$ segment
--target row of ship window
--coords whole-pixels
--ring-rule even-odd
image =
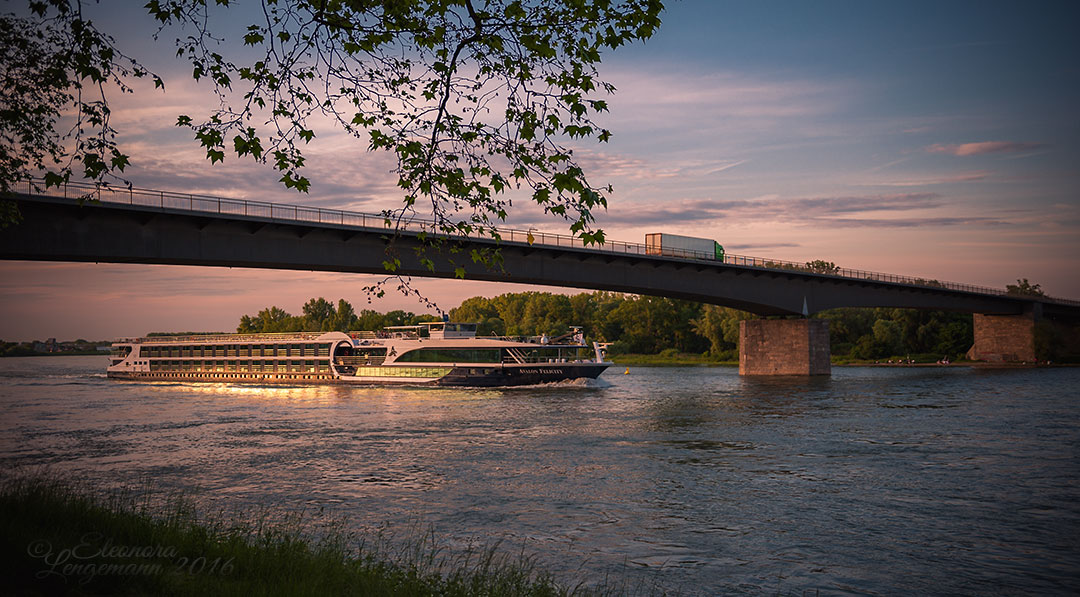
[[[185,372],[177,373],[167,372],[145,373],[135,372],[127,375],[142,377],[150,377],[159,376],[165,378],[194,378],[201,381],[208,378],[219,379],[256,379],[271,380],[275,379],[289,381],[303,379],[315,379],[324,380],[329,376],[325,374],[304,375],[300,374],[254,374],[232,373],[201,373]]]
[[[181,358],[192,357],[247,357],[264,356],[309,357],[328,357],[330,353],[330,344],[294,344],[290,345],[277,344],[273,345],[237,345],[173,346],[141,346],[139,357],[177,357]]]
[[[453,369],[446,367],[405,367],[383,366],[375,367],[361,366],[356,368],[355,377],[399,377],[422,378],[439,378],[444,376],[449,373]]]
[[[287,372],[310,373],[326,373],[330,371],[328,361],[309,361],[150,361],[150,372]]]
[[[328,362],[301,361],[150,361],[151,373],[289,373],[330,373]],[[355,375],[359,377],[390,377],[437,378],[447,375],[452,369],[447,367],[362,367],[357,368]]]

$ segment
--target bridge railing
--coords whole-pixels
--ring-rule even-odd
[[[394,229],[411,232],[440,233],[436,222],[420,218],[396,219],[385,215],[306,206],[124,187],[114,187],[88,183],[71,182],[55,187],[46,187],[40,180],[26,181],[27,193],[70,198],[90,198],[104,202],[233,215],[252,216],[284,221],[331,224],[387,230]],[[726,253],[723,259],[724,264],[772,270],[794,271],[863,280],[911,285],[998,296],[1009,296],[1004,289],[878,272],[845,268],[826,270],[816,269],[805,263]],[[537,231],[499,228],[498,233],[502,242],[580,249],[619,254],[668,257],[713,263],[717,261],[714,254],[686,250],[666,249],[659,251],[642,243],[608,240],[603,245],[593,244],[587,245],[578,237]],[[1080,307],[1080,301],[1042,296],[1041,300]]]

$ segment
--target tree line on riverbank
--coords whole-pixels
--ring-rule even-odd
[[[611,354],[657,354],[673,350],[679,353],[705,354],[717,360],[737,360],[740,321],[758,316],[734,309],[668,298],[597,292],[569,296],[547,293],[508,293],[494,298],[473,297],[451,312],[451,319],[481,322],[481,330],[497,333],[518,334],[552,333],[568,324],[584,325],[591,337],[611,343]],[[814,316],[829,320],[833,356],[855,359],[873,359],[912,354],[934,354],[955,357],[966,352],[973,342],[971,315],[945,312],[904,309],[851,309],[828,310]]]
[[[738,359],[739,321],[757,316],[733,309],[681,300],[598,291],[571,295],[542,292],[505,293],[494,297],[471,297],[447,313],[452,321],[479,323],[478,335],[560,335],[571,325],[582,325],[590,339],[611,343],[610,354],[658,354],[666,351],[707,356],[717,361]],[[973,344],[972,318],[970,314],[894,308],[841,308],[823,312],[813,316],[829,320],[832,355],[842,359],[869,360],[912,355],[934,355],[935,359],[947,357],[954,359],[964,354]],[[241,318],[237,331],[243,333],[376,329],[392,325],[413,325],[420,322],[440,320],[438,316],[397,310],[383,313],[367,309],[356,312],[348,301],[341,299],[335,304],[321,298],[313,298],[304,305],[301,315],[293,315],[275,306]]]
[[[43,341],[39,340],[24,342],[6,342],[0,339],[0,357],[51,355],[86,355],[101,354],[103,348],[111,347],[111,341],[89,341],[82,339],[71,341],[57,341],[54,337]]]
[[[321,297],[310,299],[302,308],[302,314],[293,315],[276,306],[268,307],[253,315],[242,315],[237,329],[237,333],[273,333],[307,331],[327,331],[376,330],[390,326],[413,325],[425,321],[440,321],[440,317],[429,314],[417,314],[398,309],[383,314],[368,308],[357,313],[349,302],[340,298],[336,305]]]

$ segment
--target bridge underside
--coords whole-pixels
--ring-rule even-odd
[[[456,266],[466,266],[468,279],[580,288],[670,297],[726,306],[762,315],[803,315],[838,307],[891,307],[936,309],[999,314],[1022,314],[1029,300],[944,289],[702,261],[555,246],[468,239],[452,243],[459,252],[427,250],[435,268],[425,266],[416,251],[424,246],[412,233],[394,238],[393,249],[402,263],[398,273],[415,276],[453,278]],[[11,259],[214,266],[385,274],[384,262],[392,233],[386,230],[235,215],[105,203],[80,205],[68,199],[22,196],[17,200],[25,221],[0,233],[0,258]],[[501,271],[470,263],[469,250],[499,248],[503,261]]]
[[[559,246],[506,242],[499,244],[487,239],[458,239],[433,250],[410,232],[396,236],[384,229],[108,203],[79,204],[69,199],[34,196],[16,197],[24,221],[0,233],[0,258],[7,259],[216,266],[387,274],[384,264],[390,250],[402,262],[396,273],[413,276],[453,278],[457,267],[467,267],[467,279],[545,285],[662,296],[725,306],[763,315],[805,315],[836,307],[893,307],[950,310],[999,315],[1020,315],[1031,308],[1031,300],[946,289],[702,261]],[[470,263],[470,250],[496,248],[501,252],[502,269],[489,269]],[[427,267],[421,257],[430,258],[434,268]]]

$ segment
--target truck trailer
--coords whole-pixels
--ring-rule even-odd
[[[650,233],[645,235],[646,254],[703,259],[714,259],[720,261],[724,261],[724,249],[720,244],[711,239],[700,238],[683,236],[665,233]]]

